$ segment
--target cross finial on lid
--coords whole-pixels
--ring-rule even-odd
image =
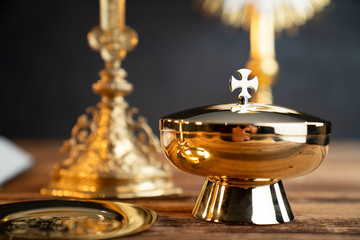
[[[250,93],[248,92],[248,88],[252,89],[256,92],[258,88],[258,78],[255,76],[253,79],[249,80],[248,78],[251,72],[251,70],[243,68],[238,70],[237,71],[242,80],[238,80],[232,76],[231,77],[229,81],[230,89],[232,93],[235,89],[240,88],[240,92],[238,96],[239,100],[239,104],[240,103],[244,105],[247,105],[248,101],[251,97]]]

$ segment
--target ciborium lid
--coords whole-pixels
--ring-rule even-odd
[[[239,103],[234,103],[204,106],[182,111],[165,116],[160,121],[160,130],[165,131],[176,131],[193,132],[218,133],[231,133],[234,128],[240,128],[239,131],[244,131],[244,134],[253,135],[266,135],[293,136],[295,142],[303,141],[307,142],[306,138],[299,138],[300,136],[304,137],[317,136],[325,136],[331,134],[331,124],[329,121],[287,108],[279,106],[257,103],[247,102],[252,97],[248,90],[249,88],[256,92],[258,85],[258,81],[257,76],[250,80],[248,78],[252,70],[244,69],[239,69],[238,72],[242,80],[238,80],[232,76],[230,79],[230,90],[233,92],[240,87],[239,99]],[[310,138],[309,141],[314,141],[314,138]]]

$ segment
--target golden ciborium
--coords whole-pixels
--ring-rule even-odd
[[[51,174],[51,180],[49,184],[40,190],[42,194],[83,198],[126,198],[149,197],[180,193],[182,190],[173,185],[171,173],[168,166],[158,161],[162,156],[160,144],[143,117],[134,120],[132,116],[137,110],[129,107],[124,97],[132,92],[132,84],[125,79],[126,73],[121,64],[127,53],[137,45],[138,39],[136,32],[125,24],[125,0],[100,0],[100,26],[94,28],[88,35],[88,42],[92,49],[99,51],[105,63],[105,68],[99,74],[101,78],[97,83],[93,84],[93,90],[102,97],[97,107],[87,109],[91,119],[84,115],[80,116],[72,131],[70,139],[64,143],[63,149],[69,153],[69,157],[60,165],[56,166]]]
[[[307,174],[317,168],[327,153],[331,130],[331,122],[283,107],[256,103],[248,103],[250,96],[248,88],[256,91],[258,87],[257,77],[248,80],[251,71],[247,69],[240,69],[238,74],[242,77],[240,81],[233,77],[229,80],[231,92],[240,87],[239,103],[223,104],[190,109],[163,117],[160,121],[161,143],[167,158],[179,169],[189,173],[207,177],[192,214],[202,220],[214,222],[264,224],[274,224],[288,222],[294,218],[282,184],[282,179],[291,178]]]

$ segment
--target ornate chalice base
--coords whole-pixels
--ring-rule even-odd
[[[51,182],[40,190],[42,194],[64,197],[89,198],[138,198],[177,194],[181,193],[181,189],[174,185],[171,172],[168,166],[163,164],[158,160],[164,157],[160,153],[160,145],[143,117],[136,121],[131,118],[131,110],[123,99],[120,98],[112,102],[98,104],[98,109],[94,109],[92,120],[88,119],[85,115],[81,116],[73,129],[71,138],[64,143],[63,150],[69,151],[69,157],[59,165],[55,166],[51,174]]]
[[[206,178],[206,180],[199,196],[192,214],[197,218],[207,221],[216,222],[236,223],[247,224],[245,223],[262,225],[283,223],[288,222],[294,219],[294,216],[292,212],[288,201],[281,181],[268,185],[256,187],[243,188],[236,186],[230,186],[223,183]]]

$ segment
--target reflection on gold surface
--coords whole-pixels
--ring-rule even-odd
[[[191,162],[194,164],[198,164],[210,158],[210,153],[204,149],[202,148],[193,148],[186,146],[182,146],[177,152],[177,156],[178,154],[180,158],[184,158],[188,160],[187,161]]]
[[[238,126],[232,129],[232,141],[237,142],[249,141],[250,139],[250,134],[254,134],[257,133],[258,129],[258,128],[252,125],[247,125],[244,127],[243,128]]]
[[[208,135],[205,133],[191,133],[183,135],[187,145],[186,147],[179,147],[180,138],[174,134],[168,135],[169,131],[165,131],[161,132],[162,138],[171,138],[170,144],[163,148],[166,155],[171,162],[180,169],[189,173],[221,180],[225,185],[228,181],[231,186],[235,184],[249,186],[270,184],[275,179],[285,179],[304,175],[314,170],[321,162],[326,155],[328,150],[328,146],[313,145],[288,141],[283,141],[276,137],[264,137],[256,138],[254,133],[244,133],[245,128],[236,127],[231,134]],[[256,128],[248,128],[249,130],[255,132]]]

